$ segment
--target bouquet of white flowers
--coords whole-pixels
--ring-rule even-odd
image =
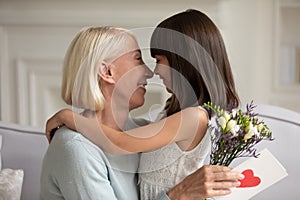
[[[217,126],[210,125],[210,128],[215,131],[212,131],[212,148],[210,158],[210,164],[219,165],[229,166],[232,161],[236,158],[243,157],[257,157],[256,149],[253,147],[258,143],[263,140],[273,140],[272,136],[272,132],[265,123],[257,118],[257,114],[253,112],[254,108],[256,107],[252,102],[246,106],[246,110],[244,113],[242,109],[229,111],[221,109],[220,106],[213,105],[210,101],[202,106],[213,111],[216,115],[216,122]]]

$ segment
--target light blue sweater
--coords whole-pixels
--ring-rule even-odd
[[[105,153],[99,148],[81,135],[65,127],[61,127],[56,133],[46,153],[44,158],[41,179],[41,200],[59,200],[63,199],[72,200],[94,200],[99,199],[110,200],[114,199],[123,200],[138,200],[138,192],[136,176],[139,160],[139,155],[137,154],[119,156],[115,156]],[[165,193],[161,193],[156,200],[167,200],[169,199]]]

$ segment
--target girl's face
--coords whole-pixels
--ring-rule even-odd
[[[167,57],[163,55],[155,55],[156,62],[156,66],[154,70],[154,73],[158,75],[163,81],[164,85],[165,85],[168,92],[172,93],[172,83],[171,74],[171,70]]]

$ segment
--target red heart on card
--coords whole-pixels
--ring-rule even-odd
[[[248,170],[245,170],[241,173],[246,177],[243,179],[238,181],[242,182],[241,183],[238,187],[240,188],[245,187],[254,187],[260,184],[261,180],[259,177],[255,176],[254,177],[254,172],[250,169],[246,169]]]

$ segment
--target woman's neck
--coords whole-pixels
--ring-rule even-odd
[[[83,112],[83,115],[88,118],[97,118],[98,122],[105,125],[117,130],[124,130],[125,124],[128,117],[129,113],[127,109],[117,108],[112,109],[112,107],[109,103],[105,103],[109,105],[105,105],[104,109],[100,111],[96,111],[86,110]]]
[[[111,105],[110,107],[109,105],[108,108],[103,109],[101,112],[99,119],[102,119],[98,121],[114,129],[119,130],[124,130],[125,124],[129,114],[128,110],[122,109],[123,108],[112,109]]]

